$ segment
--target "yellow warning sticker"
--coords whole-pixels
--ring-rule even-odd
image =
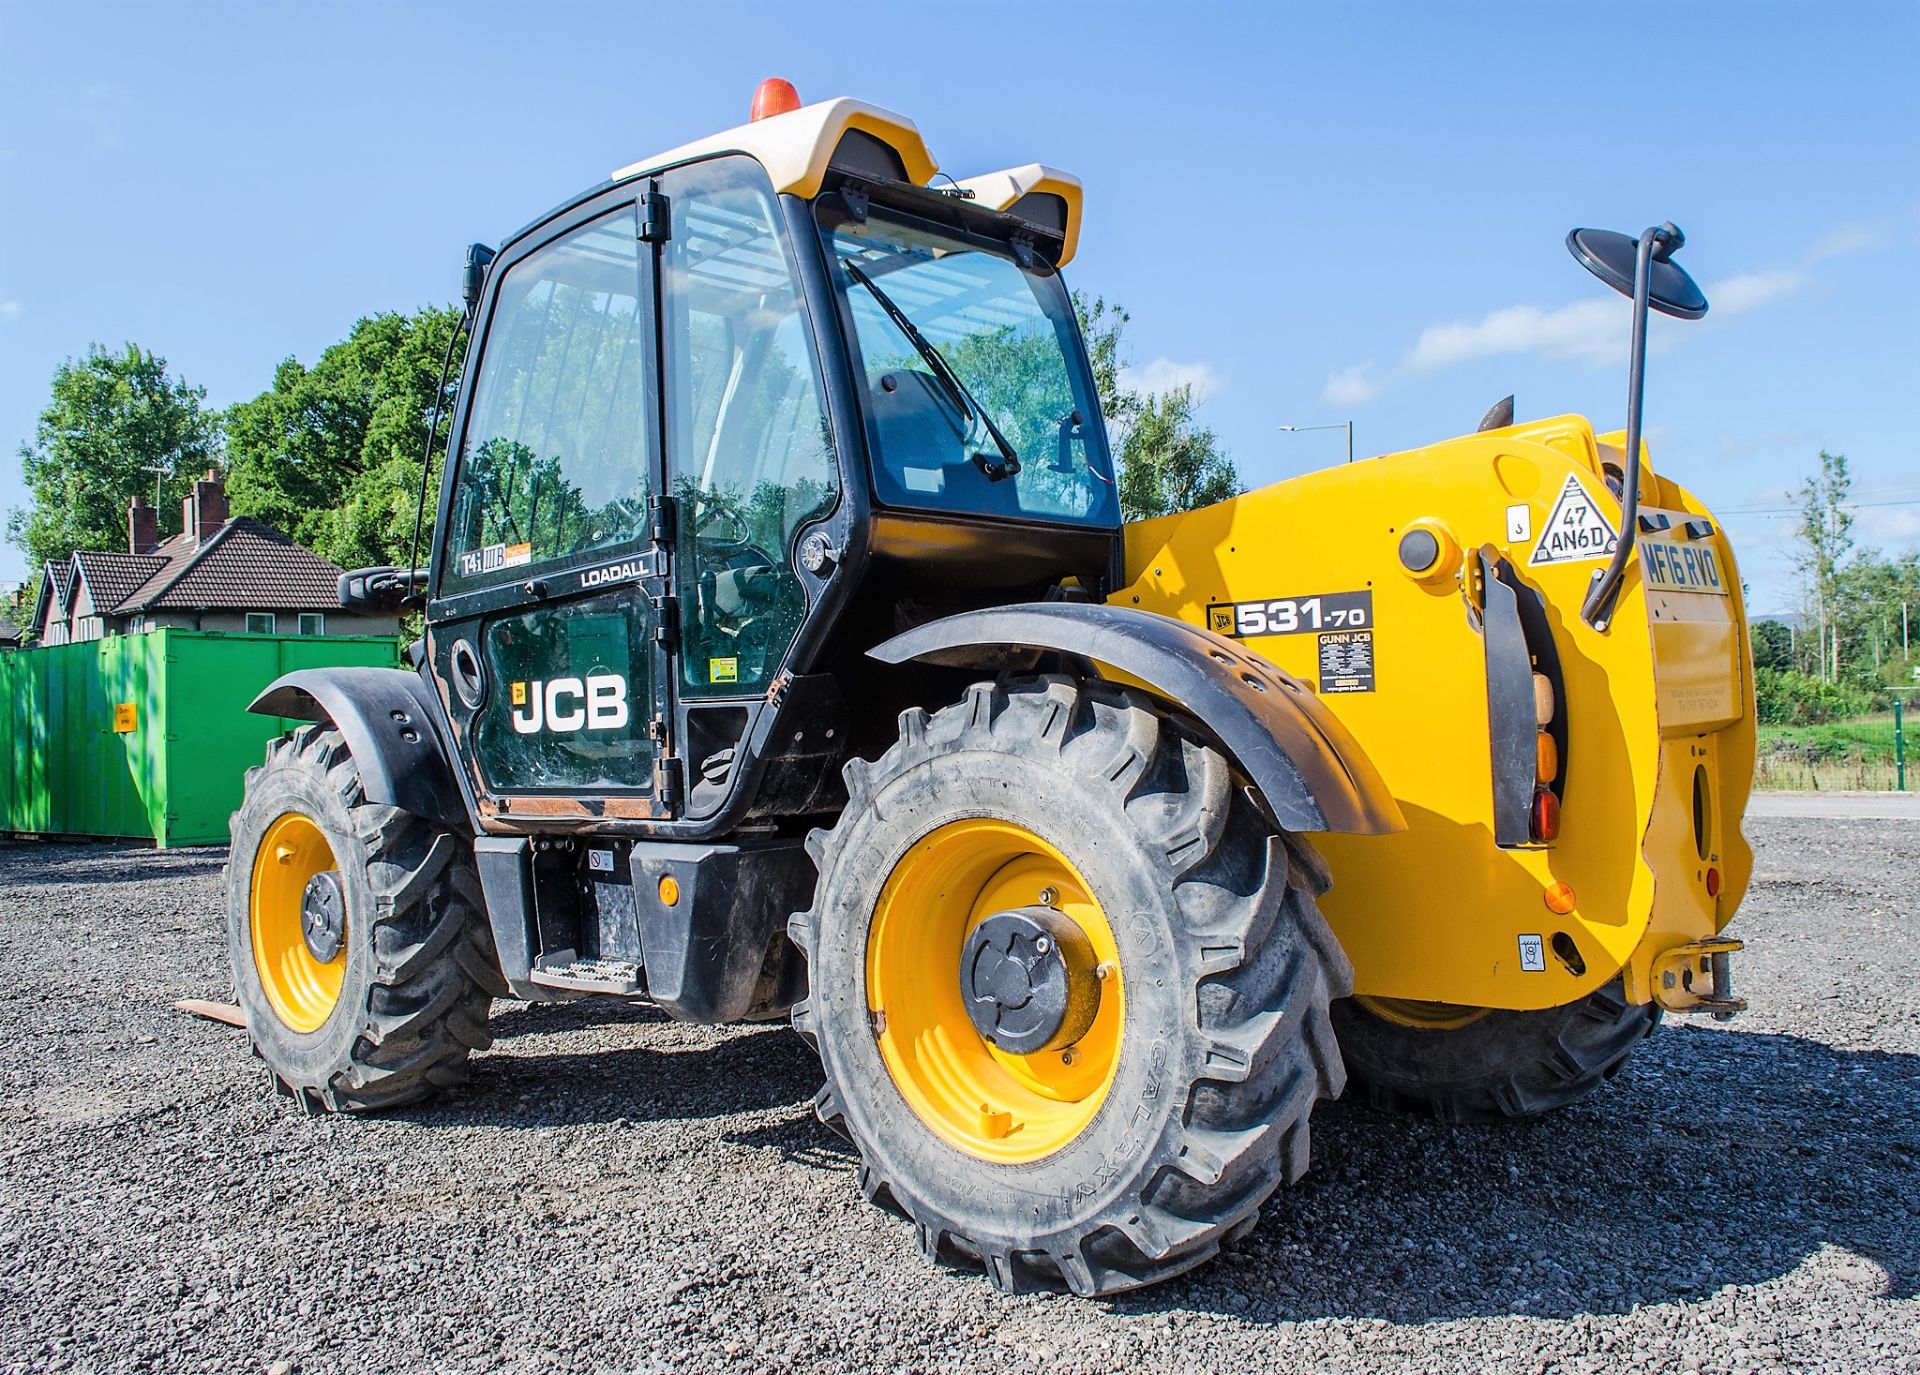
[[[511,705],[517,707],[527,705],[527,685],[523,680],[511,683],[510,692]]]
[[[137,703],[126,702],[114,704],[113,729],[115,733],[131,733],[137,730]]]
[[[738,679],[738,661],[736,657],[725,657],[709,659],[709,682],[714,683],[736,683]]]

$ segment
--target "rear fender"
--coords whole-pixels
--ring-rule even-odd
[[[250,713],[333,725],[341,732],[358,768],[366,800],[395,807],[460,830],[472,829],[443,741],[445,734],[439,705],[424,679],[413,671],[370,667],[329,667],[295,671],[274,681],[247,707]]]
[[[1404,830],[1405,822],[1386,785],[1353,736],[1300,681],[1227,638],[1168,617],[1112,605],[1056,602],[1013,605],[964,613],[919,626],[868,651],[891,665],[913,660],[956,667],[990,667],[1002,662],[1011,647],[1076,656],[1117,672],[1194,719],[1215,736],[1258,791],[1278,823],[1288,831],[1375,834]]]

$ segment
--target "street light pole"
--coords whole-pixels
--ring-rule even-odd
[[[1349,420],[1335,424],[1302,426],[1282,425],[1277,427],[1280,431],[1292,433],[1344,429],[1346,433],[1347,462],[1351,463],[1354,459],[1353,432],[1353,421]]]

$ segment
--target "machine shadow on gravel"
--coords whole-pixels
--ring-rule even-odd
[[[1207,1309],[1262,1323],[1373,1316],[1402,1324],[1513,1313],[1544,1317],[1623,1312],[1637,1305],[1699,1300],[1728,1285],[1754,1285],[1786,1275],[1826,1245],[1845,1249],[1882,1267],[1894,1299],[1920,1294],[1920,1270],[1906,1251],[1904,1206],[1920,1156],[1920,1055],[1844,1050],[1796,1036],[1668,1025],[1649,1041],[1621,1079],[1586,1105],[1523,1124],[1461,1127],[1376,1111],[1353,1099],[1323,1104],[1313,1119],[1315,1168],[1300,1187],[1277,1194],[1251,1236],[1185,1281],[1108,1301],[1117,1312]],[[564,1054],[492,1054],[475,1058],[473,1084],[458,1096],[403,1113],[421,1124],[538,1127],[633,1120],[696,1120],[786,1107],[779,1119],[726,1135],[728,1142],[778,1150],[786,1167],[845,1173],[855,1156],[806,1106],[819,1077],[812,1052],[783,1028],[768,1027],[689,1049],[628,1048]],[[505,1011],[502,1031],[524,1035],[666,1020],[651,1010],[554,1006]]]
[[[1273,1197],[1258,1228],[1234,1250],[1181,1284],[1116,1299],[1120,1312],[1198,1307],[1264,1323],[1366,1315],[1404,1324],[1513,1313],[1542,1317],[1624,1312],[1637,1305],[1700,1300],[1729,1285],[1752,1285],[1784,1276],[1827,1245],[1862,1256],[1886,1271],[1888,1298],[1920,1294],[1920,1268],[1909,1249],[1911,1188],[1920,1159],[1920,1055],[1846,1050],[1791,1035],[1670,1026],[1653,1036],[1619,1082],[1586,1105],[1520,1125],[1454,1126],[1378,1112],[1353,1099],[1324,1104],[1313,1119],[1315,1168],[1300,1188]]]
[[[781,1025],[729,1035],[710,1044],[671,1049],[650,1046],[590,1047],[574,1053],[486,1054],[474,1057],[468,1084],[456,1093],[386,1114],[429,1127],[447,1125],[535,1128],[635,1120],[660,1121],[713,1119],[807,1102],[818,1085],[818,1061],[806,1044]],[[565,1008],[540,1008],[537,1023],[520,1027],[521,1035],[568,1031],[620,1023],[666,1022],[664,1015],[650,1009],[634,1009],[626,1015],[607,1017],[598,1008],[570,1016]]]

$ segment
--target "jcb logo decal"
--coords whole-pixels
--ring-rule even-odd
[[[618,675],[605,673],[586,676],[512,682],[510,690],[512,725],[517,734],[534,734],[544,729],[558,733],[624,729],[630,721],[626,680]]]

